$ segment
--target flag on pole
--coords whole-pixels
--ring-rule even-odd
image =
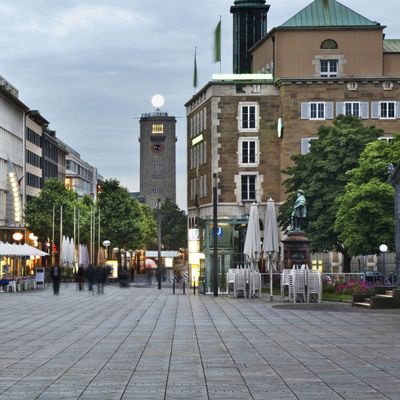
[[[215,29],[214,36],[214,62],[221,62],[221,18]]]
[[[193,87],[196,88],[197,88],[198,80],[197,66],[197,62],[196,58],[197,48],[195,48],[194,60],[194,64],[193,81]]]

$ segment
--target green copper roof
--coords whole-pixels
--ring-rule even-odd
[[[364,17],[335,0],[316,0],[306,7],[279,27],[294,28],[319,27],[347,27],[360,26],[364,27],[371,26],[379,26],[380,24]]]
[[[400,39],[385,39],[383,42],[383,49],[384,53],[400,53]]]

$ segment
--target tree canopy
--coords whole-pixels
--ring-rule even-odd
[[[306,229],[307,236],[311,241],[312,251],[337,250],[347,256],[346,250],[335,229],[335,221],[339,206],[336,198],[344,193],[345,187],[349,180],[347,172],[358,166],[358,159],[367,144],[383,135],[383,131],[372,127],[364,127],[360,119],[349,116],[340,115],[334,121],[332,126],[320,126],[318,130],[318,139],[312,142],[309,153],[305,155],[296,155],[292,157],[294,164],[283,171],[288,177],[284,183],[289,194],[287,202],[281,207],[279,220],[281,227],[286,228],[290,225],[290,214],[293,202],[293,193],[298,189],[303,189],[307,198],[308,222]]]
[[[101,240],[107,239],[111,241],[112,245],[120,248],[131,249],[137,249],[141,248],[150,240],[149,237],[156,237],[156,231],[155,229],[156,225],[154,219],[150,218],[150,213],[144,209],[148,206],[143,205],[131,197],[127,189],[121,186],[119,182],[113,178],[105,181],[101,186],[101,192],[99,193],[97,206],[100,210],[101,226]]]
[[[343,195],[337,198],[338,210],[335,226],[339,239],[347,249],[348,253],[353,256],[363,254],[378,253],[380,244],[387,244],[390,248],[394,248],[394,189],[388,181],[388,163],[397,164],[400,159],[400,138],[396,138],[393,142],[389,143],[385,141],[376,141],[369,143],[361,154],[358,167],[348,172],[349,181],[345,188]]]
[[[180,248],[187,248],[187,218],[186,213],[182,210],[173,202],[168,199],[160,206],[161,220],[161,232],[162,244],[166,250],[176,250]]]
[[[53,208],[54,210],[54,219],[55,241],[58,242],[60,233],[60,226],[61,206],[63,206],[63,234],[73,236],[73,215],[74,205],[78,206],[78,199],[76,193],[69,190],[60,182],[54,179],[50,179],[45,182],[44,187],[37,197],[33,198],[27,205],[25,209],[25,217],[27,226],[36,234],[41,242],[45,242],[51,239],[53,226]]]

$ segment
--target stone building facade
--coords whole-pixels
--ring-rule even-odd
[[[168,199],[175,203],[176,197],[176,118],[158,110],[153,113],[143,114],[140,120],[140,193],[144,198],[146,204],[152,208],[157,208],[158,199],[162,202]]]
[[[307,153],[320,125],[330,124],[338,114],[351,114],[362,119],[366,125],[373,125],[384,130],[383,140],[388,140],[400,131],[400,40],[384,38],[384,25],[371,21],[334,0],[316,0],[280,26],[269,31],[266,36],[250,49],[252,57],[252,74],[216,76],[186,103],[188,134],[188,204],[189,238],[198,237],[198,256],[194,263],[196,269],[205,265],[206,283],[211,285],[206,266],[212,265],[212,188],[215,183],[218,188],[218,219],[219,231],[218,266],[221,276],[231,267],[241,261],[245,228],[250,204],[258,201],[262,221],[267,199],[272,196],[278,206],[285,200],[284,177],[282,170],[291,164],[292,154]],[[217,174],[217,180],[213,181],[213,174]]]

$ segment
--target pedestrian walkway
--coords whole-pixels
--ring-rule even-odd
[[[90,399],[159,400],[163,399],[212,400],[334,400],[338,399],[361,400],[400,399],[400,315],[399,311],[377,311],[353,309],[348,305],[271,305],[267,299],[238,299],[197,295],[171,295],[171,289],[106,287],[104,296],[75,291],[75,285],[61,286],[60,296],[54,296],[50,287],[42,291],[15,293],[0,293],[1,316],[0,323],[0,399],[14,400],[44,399]]]

